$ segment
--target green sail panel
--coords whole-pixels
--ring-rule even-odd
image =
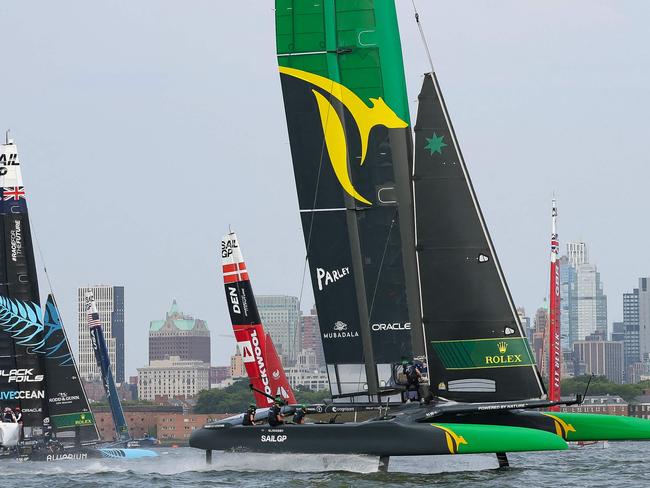
[[[426,337],[432,394],[458,401],[480,402],[520,400],[546,397],[546,393],[529,348],[492,243],[473,188],[435,75],[427,74],[419,98],[419,105],[415,134],[414,198],[417,225],[416,238],[422,301],[422,319]]]
[[[347,395],[364,390],[371,393],[391,379],[391,364],[424,352],[418,313],[414,318],[409,310],[419,310],[414,256],[412,199],[410,180],[412,147],[409,116],[396,15],[393,1],[346,0],[317,2],[278,0],[276,4],[277,52],[298,197],[326,362],[333,395]]]

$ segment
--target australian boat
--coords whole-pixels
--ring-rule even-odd
[[[536,410],[560,405],[549,401],[509,290],[475,192],[433,68],[423,77],[415,127],[411,123],[394,1],[332,0],[299,4],[289,0],[275,0],[276,48],[302,225],[332,399],[329,409],[383,408],[385,413],[363,422],[286,425],[241,426],[234,420],[211,423],[191,434],[190,445],[205,450],[209,457],[211,450],[373,454],[385,459],[391,455],[497,453],[503,466],[508,451],[566,449],[566,441],[650,439],[650,422],[642,419]],[[396,367],[405,360],[421,365],[419,396],[427,401],[421,405],[403,405],[403,387],[396,377]],[[322,280],[341,268],[350,270],[335,280]],[[410,324],[402,327],[382,327],[378,324]]]

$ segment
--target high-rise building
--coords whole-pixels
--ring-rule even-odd
[[[639,326],[639,289],[635,288],[632,292],[623,294],[623,313],[624,335],[624,359],[626,371],[632,364],[641,362]],[[631,380],[628,376],[628,382]]]
[[[588,255],[588,249],[586,243],[582,242],[567,242],[567,256],[569,265],[575,268],[576,267],[582,264],[585,264],[589,262]]]
[[[285,367],[295,364],[298,355],[300,351],[301,340],[300,335],[300,319],[301,313],[297,297],[281,295],[258,295],[256,300],[261,319],[265,329],[271,336],[277,351],[281,358]]]
[[[110,359],[112,373],[117,383],[122,383],[124,379],[124,362],[125,358],[124,349],[124,286],[96,285],[78,288],[78,343],[79,349],[78,360],[79,372],[82,379],[88,382],[101,381],[101,372],[97,366],[89,329],[85,300],[85,294],[90,291],[93,293],[105,337]]]
[[[537,309],[534,319],[533,335],[532,340],[532,348],[534,352],[537,366],[543,376],[548,376],[548,346],[547,342],[548,336],[548,332],[549,316],[548,307],[545,299],[543,305]]]
[[[648,286],[650,278],[644,277],[639,278],[639,340],[641,361],[646,362],[650,362],[650,290]]]
[[[527,316],[524,307],[517,307],[516,310],[522,325],[522,327],[530,343],[530,341],[532,338],[533,331],[530,317]]]
[[[577,339],[577,302],[575,294],[576,290],[576,268],[570,265],[569,258],[563,255],[560,259],[560,293],[561,297],[560,310],[561,343],[563,350],[573,352],[572,345]]]
[[[561,328],[564,336],[562,345],[566,349],[570,349],[575,341],[584,340],[588,336],[595,333],[607,336],[607,298],[603,290],[603,284],[596,266],[588,262],[588,249],[586,244],[582,242],[568,242],[567,247],[567,255],[562,257],[560,266],[561,282]]]
[[[239,378],[246,377],[247,375],[241,352],[237,344],[235,353],[230,359],[230,377],[235,378]]]
[[[605,376],[611,381],[617,383],[622,383],[624,370],[623,353],[623,344],[620,342],[615,342],[603,340],[601,335],[596,334],[585,338],[587,339],[574,342],[574,361],[585,364],[585,373],[600,376]]]
[[[202,361],[209,364],[211,359],[210,346],[210,333],[206,322],[183,313],[178,306],[175,299],[172,304],[164,320],[155,320],[150,322],[149,335],[149,362],[156,360],[163,360],[173,356],[177,356],[182,360],[193,361]]]
[[[317,364],[319,368],[325,365],[323,349],[318,319],[315,307],[314,306],[311,310],[309,315],[301,315],[301,345],[300,349],[303,351],[308,350],[314,351]]]
[[[611,341],[616,342],[625,342],[625,331],[624,322],[613,322],[612,325],[611,337]]]

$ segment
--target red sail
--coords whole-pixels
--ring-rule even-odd
[[[556,220],[557,212],[555,199],[553,200],[552,219],[551,252],[550,284],[549,329],[549,399],[552,401],[560,401],[561,366],[561,342],[560,319],[560,275],[559,244],[558,235],[556,231]],[[559,407],[553,407],[552,410],[559,410]]]
[[[248,272],[235,233],[230,233],[223,238],[221,248],[225,293],[235,337],[250,381],[254,388],[265,394],[254,392],[257,407],[267,407],[273,403],[273,397],[280,395],[287,403],[296,403],[292,389],[288,382],[281,363],[270,336],[265,333],[259,314],[251,286]]]

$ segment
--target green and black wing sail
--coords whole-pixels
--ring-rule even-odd
[[[473,188],[435,75],[427,74],[419,98],[419,107],[415,131],[414,199],[415,203],[417,253],[421,290],[423,323],[427,343],[431,388],[436,395],[459,401],[493,401],[544,398],[546,394],[501,269]]]
[[[399,35],[393,1],[345,0],[315,2],[276,0],[277,53],[302,223],[332,394],[336,397],[375,396],[380,389],[390,383],[393,362],[425,353],[418,313],[410,314],[408,310],[419,310],[415,257],[412,251],[414,244],[412,197],[410,186],[412,142]]]

